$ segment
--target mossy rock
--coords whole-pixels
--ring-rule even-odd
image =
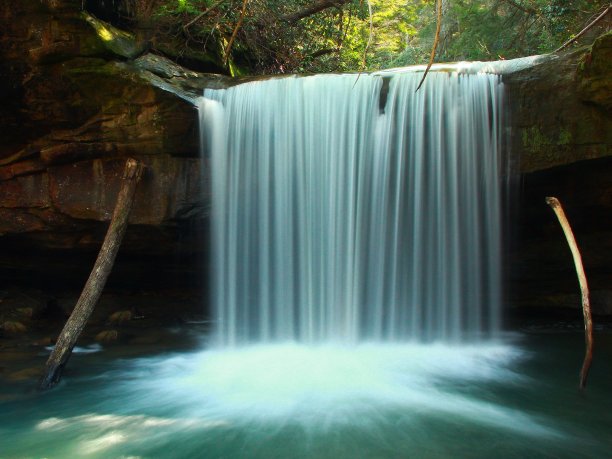
[[[27,331],[27,327],[19,321],[13,320],[8,320],[3,322],[0,326],[3,332],[8,335],[16,335],[25,333]]]
[[[95,335],[95,340],[100,343],[112,343],[117,342],[118,338],[119,338],[119,334],[117,330],[105,330]]]
[[[579,63],[577,72],[578,82],[578,90],[582,100],[604,107],[608,110],[612,110],[612,32],[608,32],[597,39],[593,44],[590,51],[585,54]]]
[[[132,59],[143,53],[147,47],[146,43],[138,40],[133,34],[119,29],[105,22],[100,20],[83,11],[82,17],[93,29],[104,47],[114,55],[128,59]]]
[[[110,315],[109,319],[107,320],[111,323],[116,324],[121,324],[129,321],[132,320],[133,315],[132,311],[128,310],[121,310],[123,311],[118,311]]]

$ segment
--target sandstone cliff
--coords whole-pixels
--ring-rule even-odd
[[[201,234],[206,231],[209,202],[207,161],[199,158],[196,110],[191,100],[205,86],[227,84],[222,77],[198,74],[181,68],[161,57],[148,54],[146,43],[81,12],[81,1],[53,0],[13,2],[0,0],[0,272],[5,280],[26,280],[39,275],[50,281],[82,278],[88,272],[92,255],[99,247],[119,189],[119,176],[126,156],[139,158],[148,168],[139,189],[129,231],[117,266],[118,272],[125,266],[147,278],[157,279],[171,272],[182,278],[193,272],[194,261],[206,247]],[[504,76],[511,121],[509,156],[521,184],[519,192],[511,196],[514,207],[508,227],[514,244],[508,259],[513,303],[563,305],[577,290],[570,256],[553,216],[544,203],[545,195],[557,195],[566,206],[583,247],[587,272],[592,278],[593,289],[607,294],[612,273],[609,254],[612,247],[612,164],[611,86],[612,34],[601,36],[592,46],[565,53],[546,63]],[[564,295],[563,299],[550,299],[551,292]]]

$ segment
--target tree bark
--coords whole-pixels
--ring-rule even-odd
[[[291,23],[294,23],[304,18],[312,15],[329,8],[334,7],[340,7],[350,2],[352,0],[316,0],[305,8],[299,11],[283,16],[281,19]]]
[[[583,363],[580,374],[580,388],[585,389],[587,378],[593,358],[593,326],[590,306],[588,285],[586,276],[582,262],[581,256],[570,225],[566,217],[560,202],[556,197],[547,197],[546,202],[554,211],[562,227],[572,254],[578,278],[582,296],[582,304],[585,327],[585,339],[586,349]]]
[[[46,364],[43,376],[39,382],[39,390],[46,390],[58,383],[76,342],[99,299],[107,279],[111,271],[119,248],[127,227],[137,185],[142,175],[143,165],[134,159],[127,159],[123,179],[123,184],[118,196],[115,208],[105,238],[94,266],[74,309],[67,321]]]

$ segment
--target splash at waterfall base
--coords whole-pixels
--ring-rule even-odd
[[[5,420],[0,426],[0,449],[2,457],[95,458],[252,458],[377,458],[384,457],[447,458],[529,457],[534,458],[608,458],[612,405],[608,392],[609,370],[595,364],[587,394],[577,390],[575,379],[583,339],[578,326],[576,331],[538,332],[537,328],[495,345],[405,345],[312,346],[285,344],[164,354],[136,359],[115,359],[106,352],[73,355],[71,362],[76,370],[49,394],[33,396],[18,388],[10,397],[0,384],[4,398],[0,403]],[[612,343],[609,332],[600,339],[599,355],[612,356]]]

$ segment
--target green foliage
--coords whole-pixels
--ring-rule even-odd
[[[441,61],[506,59],[529,55],[551,52],[574,34],[580,31],[608,1],[577,0],[455,0],[450,2],[444,15],[441,45],[436,58]],[[423,32],[430,35],[429,30],[420,27],[419,38],[424,38]],[[433,11],[429,15],[433,19]]]
[[[131,3],[135,18],[147,17],[147,26],[153,31],[152,44],[160,49],[170,42],[182,46],[185,54],[196,52],[212,56],[226,71],[240,69],[253,73],[317,72],[373,70],[428,62],[436,26],[435,0],[349,0],[328,7],[294,22],[284,20],[286,16],[314,4],[315,0],[248,0],[245,16],[238,29],[243,0],[124,0]],[[506,59],[526,55],[550,52],[577,32],[607,4],[608,0],[443,0],[443,23],[436,61],[479,60]],[[236,39],[228,51],[228,43],[235,29],[237,33]]]

